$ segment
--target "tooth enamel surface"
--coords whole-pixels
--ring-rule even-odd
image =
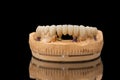
[[[44,33],[47,34],[49,31],[49,26],[46,26],[44,29]]]
[[[86,28],[85,26],[87,38],[88,37],[92,36],[91,35],[91,29],[88,25]]]
[[[51,36],[56,35],[56,27],[57,26],[53,25],[49,27],[50,35]]]
[[[63,25],[62,27],[62,31],[63,35],[66,35],[68,32],[67,33],[68,27],[67,25]]]
[[[57,25],[56,29],[57,33],[57,34],[60,38],[62,35],[62,26],[61,25]]]
[[[42,32],[41,33],[42,26],[38,26],[36,29],[36,34],[39,38],[40,37]]]
[[[74,26],[73,33],[74,31],[73,35],[77,37],[78,37],[79,31],[79,26],[75,25]]]
[[[67,35],[67,33],[70,37],[72,34],[73,39],[80,41],[83,41],[87,39],[88,38],[94,38],[97,34],[98,31],[96,27],[92,27],[86,26],[86,27],[82,25],[78,26],[79,25],[58,25],[54,26],[56,25],[53,25],[49,26],[38,26],[36,29],[36,36],[41,38],[41,40],[45,40],[45,42],[49,42],[56,41],[56,38],[58,38],[54,36],[58,36],[60,41],[62,36],[63,35]],[[48,39],[50,40],[47,40]]]
[[[82,24],[79,29],[80,31],[80,36],[83,37],[86,35],[86,31],[84,26]]]
[[[69,35],[73,35],[73,29],[74,29],[73,25],[68,25],[68,33]]]

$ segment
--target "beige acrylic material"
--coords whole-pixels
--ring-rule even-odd
[[[103,46],[103,38],[102,31],[98,30],[98,34],[96,36],[97,40],[95,41],[94,39],[90,39],[88,38],[87,40],[79,42],[72,42],[71,40],[67,40],[57,41],[49,43],[44,43],[40,41],[36,41],[34,38],[35,32],[31,33],[30,32],[29,38],[29,42],[32,53],[33,56],[40,59],[54,61],[81,61],[93,59],[98,57],[98,55],[99,57]],[[69,57],[70,56],[72,57]]]

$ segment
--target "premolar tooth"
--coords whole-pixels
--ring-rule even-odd
[[[49,27],[50,35],[52,36],[56,34],[56,29],[55,25],[53,25]]]

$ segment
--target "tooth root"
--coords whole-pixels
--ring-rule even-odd
[[[73,35],[73,31],[74,27],[72,25],[68,25],[68,33],[69,35]]]
[[[66,35],[68,33],[67,30],[68,26],[67,25],[63,25],[62,27],[62,31],[63,35]]]

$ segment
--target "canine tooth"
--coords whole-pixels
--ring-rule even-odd
[[[55,25],[53,25],[49,27],[50,35],[52,36],[56,34],[56,29]]]
[[[72,25],[68,25],[68,33],[69,35],[73,35],[73,31],[74,27]]]
[[[65,36],[67,33],[67,28],[68,26],[67,25],[63,25],[62,28],[62,32]]]

